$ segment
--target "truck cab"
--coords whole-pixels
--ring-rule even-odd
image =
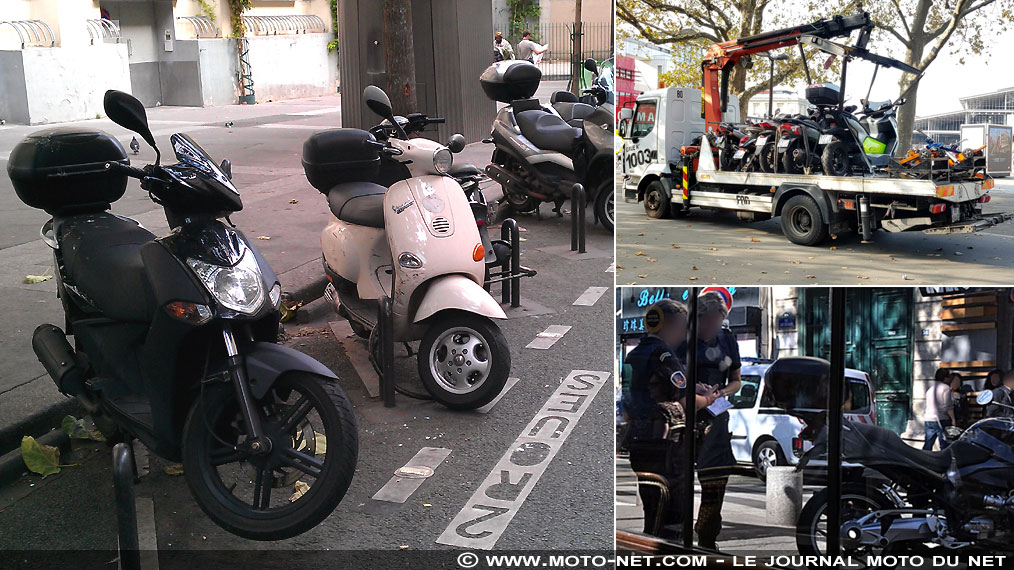
[[[627,122],[621,114],[622,164],[624,194],[625,200],[634,202],[649,199],[646,195],[650,185],[652,193],[662,191],[664,195],[651,195],[651,199],[663,199],[667,205],[675,188],[680,186],[680,173],[674,174],[672,169],[681,164],[680,148],[705,133],[701,89],[671,87],[642,93],[637,99]],[[739,122],[739,102],[736,96],[730,95],[727,109],[723,116],[726,121]]]

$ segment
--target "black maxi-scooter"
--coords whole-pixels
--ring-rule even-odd
[[[249,539],[274,540],[295,536],[317,525],[335,509],[351,483],[357,461],[358,439],[354,414],[332,371],[311,357],[277,344],[281,285],[262,255],[240,232],[219,220],[243,207],[227,160],[220,167],[188,135],[174,134],[170,139],[179,163],[163,166],[141,102],[124,92],[107,91],[103,109],[112,121],[138,134],[157,151],[155,164],[133,168],[118,140],[97,130],[55,128],[28,135],[11,153],[7,170],[20,200],[53,216],[42,228],[42,238],[53,250],[58,295],[64,307],[66,333],[52,323],[38,326],[31,341],[36,354],[62,393],[79,398],[109,441],[139,439],[160,457],[183,462],[185,478],[197,503],[211,519],[230,532]],[[134,177],[164,210],[172,233],[158,238],[132,220],[110,213],[110,204],[124,195],[128,177]]]

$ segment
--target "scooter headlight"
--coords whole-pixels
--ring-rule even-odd
[[[187,263],[199,277],[207,289],[223,307],[245,314],[253,314],[260,308],[266,297],[262,274],[253,254],[248,250],[236,265],[227,267],[207,263],[198,259],[188,258]]]
[[[433,152],[433,166],[436,171],[441,174],[447,174],[450,170],[453,160],[453,156],[449,149],[445,147],[442,147]]]

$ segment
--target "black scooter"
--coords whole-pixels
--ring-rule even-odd
[[[259,541],[293,537],[317,525],[332,512],[348,490],[357,462],[358,440],[355,416],[332,371],[309,356],[277,344],[281,288],[278,279],[258,250],[240,232],[219,220],[243,208],[227,160],[220,166],[189,136],[175,133],[170,140],[179,163],[163,166],[141,102],[124,92],[107,91],[103,109],[112,121],[137,133],[156,150],[155,164],[132,168],[120,142],[102,131],[56,128],[31,134],[12,151],[7,169],[19,197],[29,206],[44,209],[53,216],[43,227],[42,238],[53,250],[58,295],[64,307],[66,333],[52,323],[39,326],[32,337],[33,349],[61,392],[79,398],[109,441],[139,439],[157,455],[184,464],[184,474],[195,500],[212,520],[234,534]],[[163,208],[172,233],[158,238],[132,220],[110,213],[110,203],[123,196],[129,176],[140,180],[142,188]]]

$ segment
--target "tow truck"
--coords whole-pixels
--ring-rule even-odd
[[[683,217],[692,206],[736,212],[741,221],[759,221],[779,217],[783,233],[792,243],[815,246],[848,230],[858,231],[864,242],[870,241],[876,228],[892,232],[920,230],[926,233],[973,233],[1014,218],[1010,213],[982,214],[983,205],[989,202],[993,180],[987,177],[971,180],[951,180],[937,176],[918,179],[898,176],[888,168],[862,175],[840,176],[770,172],[722,171],[707,134],[715,132],[721,123],[739,122],[738,99],[728,93],[729,73],[739,61],[751,55],[798,45],[809,80],[804,43],[833,54],[843,54],[840,93],[844,93],[847,62],[854,57],[906,69],[906,65],[865,50],[873,24],[867,12],[847,17],[842,16],[711,45],[703,58],[703,90],[672,87],[640,94],[633,109],[621,109],[619,130],[623,141],[623,182],[625,202],[644,202],[646,214],[654,218]],[[853,46],[842,46],[827,40],[850,35],[857,30],[861,33]]]

